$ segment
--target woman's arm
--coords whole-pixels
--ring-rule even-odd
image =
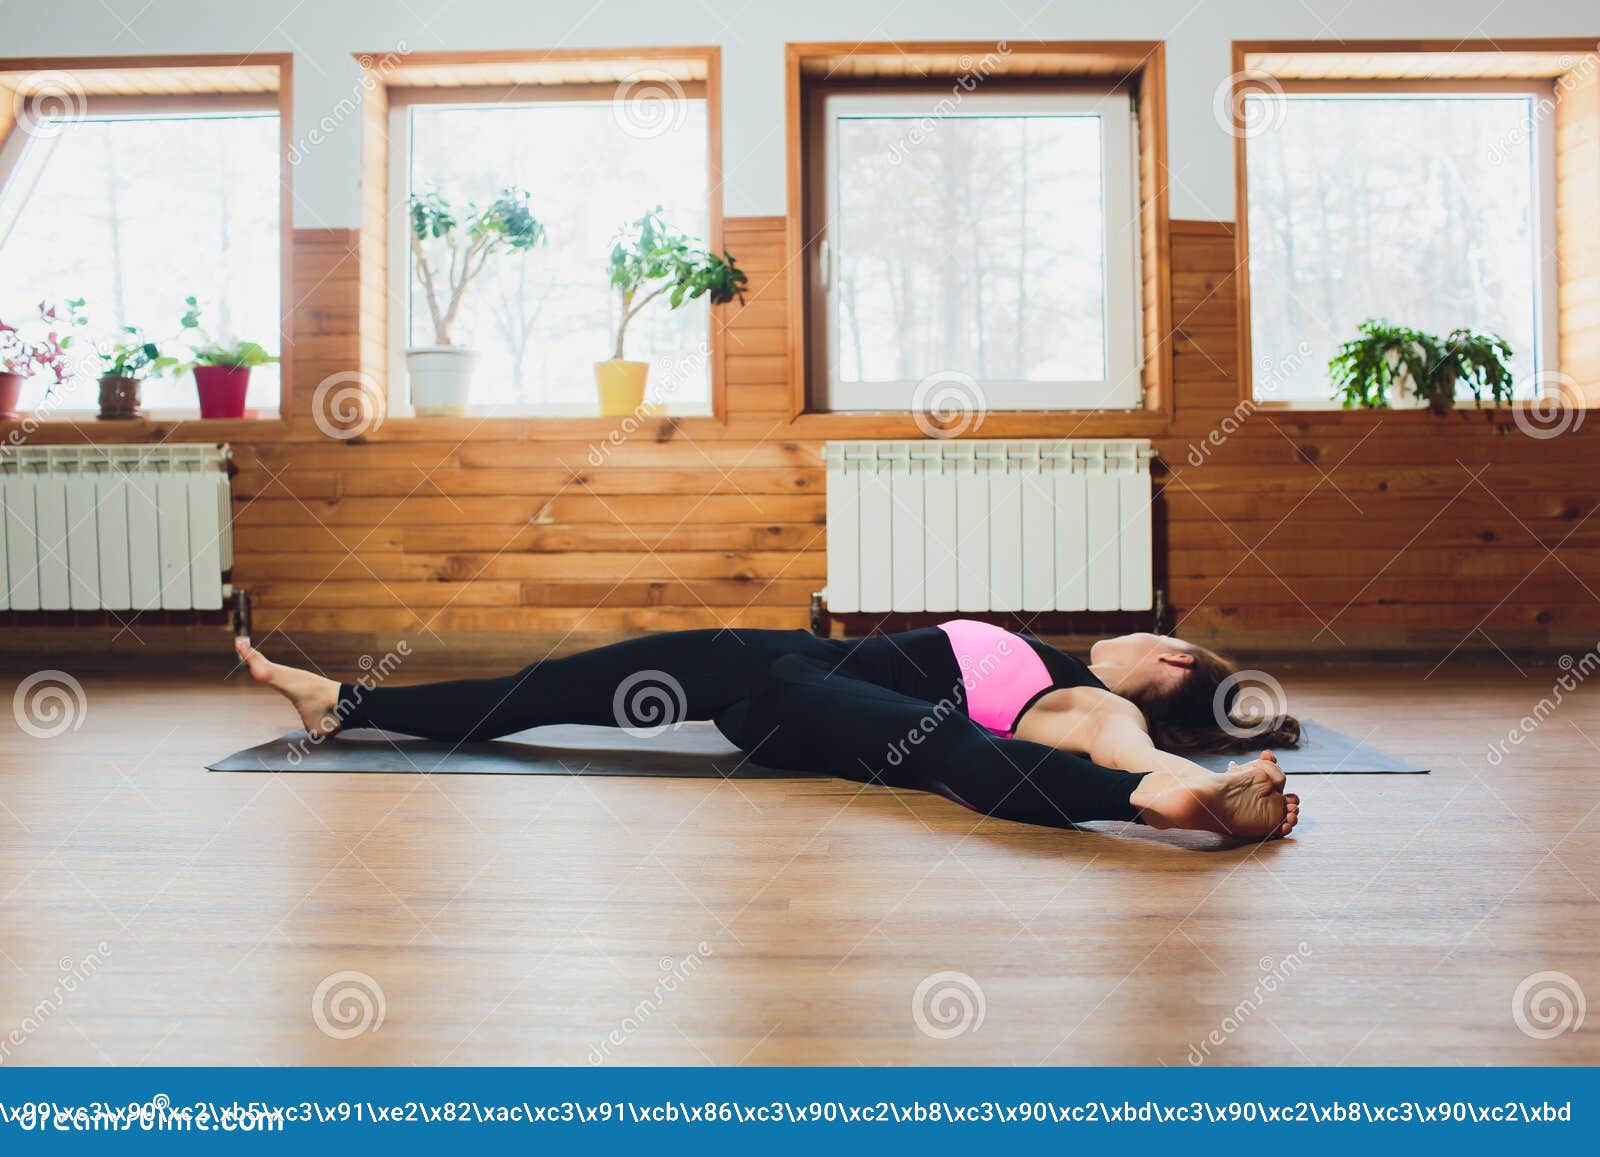
[[[1039,704],[1047,710],[1031,712],[1017,732],[1017,737],[1085,755],[1099,765],[1132,773],[1160,772],[1186,778],[1211,772],[1192,761],[1154,747],[1141,712],[1130,701],[1098,688],[1084,687],[1061,693],[1059,704]]]
[[[1151,740],[1142,717],[1135,707],[1132,720],[1119,712],[1105,715],[1095,722],[1089,755],[1097,763],[1123,771],[1135,773],[1163,772],[1183,777],[1211,774],[1209,770],[1181,756],[1158,749]]]

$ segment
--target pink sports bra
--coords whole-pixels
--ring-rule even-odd
[[[1033,646],[1024,638],[995,625],[972,620],[958,619],[939,624],[939,628],[947,635],[960,669],[970,719],[1001,737],[1011,737],[1018,721],[1035,700],[1056,686],[1056,681]]]

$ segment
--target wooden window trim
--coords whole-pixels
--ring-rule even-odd
[[[453,103],[475,94],[517,92],[520,99],[570,99],[580,94],[596,100],[613,93],[619,80],[639,68],[658,71],[680,82],[686,94],[705,101],[708,141],[708,247],[720,253],[724,242],[721,73],[721,49],[717,46],[660,46],[656,47],[473,52],[357,53],[363,73],[362,141],[362,208],[359,257],[359,332],[360,370],[387,399],[390,387],[391,295],[389,276],[390,171],[389,118],[392,103],[402,95],[407,103]],[[726,346],[715,311],[709,323],[711,415],[665,416],[679,423],[709,421],[719,426],[726,423]],[[538,422],[542,428],[565,425],[576,431],[594,423],[593,416],[509,414],[470,416],[471,423]],[[450,424],[459,419],[409,416],[388,419],[409,424]],[[574,69],[584,73],[584,79],[574,79]]]
[[[808,235],[807,209],[810,166],[807,152],[808,106],[811,92],[823,83],[911,86],[952,79],[971,71],[973,61],[999,54],[1003,65],[990,71],[984,85],[1130,85],[1138,94],[1140,216],[1144,357],[1143,410],[1064,410],[991,412],[971,436],[990,437],[1054,435],[1108,436],[1162,434],[1170,425],[1173,409],[1170,212],[1168,206],[1165,47],[1161,41],[950,41],[897,43],[809,42],[786,44],[785,79],[787,155],[788,352],[792,426],[816,437],[918,437],[920,430],[910,415],[827,412],[812,408],[810,382],[809,270],[814,238]]]
[[[1600,251],[1592,239],[1579,256],[1583,229],[1591,233],[1600,195],[1577,207],[1561,193],[1576,163],[1595,167],[1596,155],[1579,160],[1577,147],[1563,149],[1559,141],[1569,133],[1570,104],[1588,101],[1592,124],[1584,148],[1595,153],[1600,139],[1600,55],[1594,38],[1532,38],[1495,41],[1485,40],[1233,41],[1231,108],[1238,109],[1246,91],[1267,81],[1286,92],[1344,91],[1349,92],[1529,92],[1547,96],[1576,76],[1587,75],[1587,94],[1572,101],[1557,99],[1551,131],[1556,137],[1556,335],[1559,372],[1579,382],[1579,396],[1567,399],[1570,405],[1600,406],[1600,376],[1567,354],[1576,345],[1565,320],[1578,279]],[[1247,135],[1235,132],[1235,287],[1237,306],[1238,403],[1287,417],[1305,415],[1308,420],[1359,423],[1378,415],[1389,421],[1428,422],[1433,416],[1426,410],[1341,410],[1332,403],[1262,402],[1254,398],[1248,214]],[[1526,408],[1531,403],[1518,401],[1500,412]],[[1470,416],[1475,407],[1457,408]]]
[[[155,101],[203,101],[211,97],[263,95],[275,103],[279,119],[280,241],[280,319],[279,352],[280,391],[277,416],[222,423],[243,429],[282,425],[291,421],[294,373],[293,292],[294,229],[293,224],[293,53],[286,53],[33,57],[0,58],[0,148],[13,130],[16,94],[32,75],[47,72],[68,73],[79,83],[87,100],[133,98]],[[165,430],[193,423],[196,437],[220,437],[219,422],[203,421],[187,411],[168,422],[149,418],[136,424]],[[64,416],[44,419],[44,425],[76,424]]]

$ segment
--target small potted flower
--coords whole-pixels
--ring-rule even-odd
[[[687,236],[663,223],[660,206],[628,225],[617,235],[608,262],[609,283],[618,296],[618,318],[612,359],[594,364],[602,416],[627,416],[641,411],[648,382],[649,363],[624,360],[624,341],[628,325],[647,305],[664,295],[671,310],[705,294],[714,306],[737,298],[742,302],[747,279],[729,254],[715,255]]]
[[[178,364],[178,359],[162,354],[158,344],[147,339],[137,326],[123,326],[120,338],[99,352],[102,374],[99,379],[99,420],[131,420],[139,417],[143,382],[164,373]]]
[[[82,298],[66,302],[64,315],[58,307],[42,302],[36,307],[43,337],[29,338],[17,328],[0,319],[0,420],[15,419],[23,383],[34,374],[46,371],[51,373],[54,386],[63,383],[70,375],[67,352],[73,344],[74,336],[62,327],[79,327],[85,324]]]
[[[476,354],[472,349],[454,344],[451,332],[471,283],[481,274],[490,258],[499,255],[524,255],[547,239],[545,227],[530,213],[528,193],[508,186],[485,208],[469,202],[460,212],[437,191],[414,195],[409,200],[413,270],[428,307],[435,345],[407,347],[405,354],[413,410],[419,415],[460,416],[466,412]]]
[[[195,296],[184,299],[188,308],[180,320],[181,328],[192,332],[201,343],[191,352],[191,360],[178,368],[178,373],[193,371],[199,399],[200,415],[203,419],[236,419],[244,416],[251,370],[258,366],[277,363],[279,359],[258,343],[247,341],[222,342],[212,337],[200,323],[200,309]]]

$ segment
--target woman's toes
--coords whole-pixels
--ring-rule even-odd
[[[1298,823],[1298,808],[1297,803],[1292,802],[1287,805],[1285,817],[1280,830],[1280,835],[1288,835],[1294,830]]]

